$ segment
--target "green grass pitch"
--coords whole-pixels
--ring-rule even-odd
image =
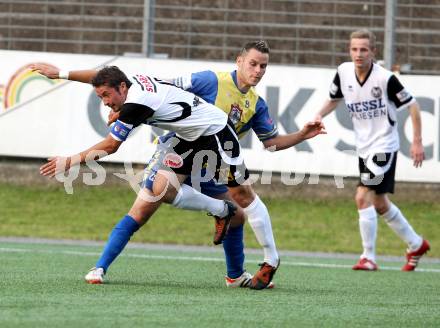
[[[106,240],[114,225],[125,215],[135,199],[135,193],[126,186],[112,186],[76,187],[73,195],[66,194],[62,187],[30,186],[19,186],[0,183],[0,236],[35,237],[61,239]],[[273,228],[278,249],[315,252],[328,252],[360,254],[361,250],[357,212],[352,199],[336,199],[331,201],[295,198],[263,198],[271,215]],[[204,213],[176,209],[168,205],[163,205],[145,226],[136,233],[133,239],[135,242],[191,245],[212,245],[213,220]],[[431,242],[429,257],[440,257],[440,215],[440,202],[401,202],[397,204],[418,233]],[[377,245],[378,255],[404,256],[406,246],[380,218]],[[260,248],[248,224],[245,224],[245,245],[250,248]]]
[[[275,277],[276,289],[257,291],[245,289],[227,289],[224,284],[224,262],[221,248],[188,249],[184,248],[128,248],[112,267],[107,276],[108,283],[104,285],[87,285],[83,280],[83,276],[96,260],[102,248],[97,246],[76,245],[36,244],[0,242],[0,327],[234,327],[440,327],[440,263],[436,261],[422,261],[419,272],[406,273],[398,271],[402,263],[379,260],[381,270],[377,272],[355,272],[350,269],[354,259],[319,257],[301,257],[283,254],[281,266]],[[261,255],[251,254],[246,257],[247,269],[254,273]]]

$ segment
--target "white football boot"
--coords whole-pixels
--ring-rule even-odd
[[[232,288],[249,288],[253,275],[245,271],[242,275],[236,278],[230,278],[227,276],[225,276],[225,282],[227,287]],[[271,289],[269,288],[274,288],[274,286],[273,282],[269,282],[271,283],[265,288]]]
[[[90,271],[86,274],[85,279],[85,281],[90,284],[103,284],[104,282],[104,277],[105,273],[103,269],[104,268],[96,268],[94,267],[90,269]]]

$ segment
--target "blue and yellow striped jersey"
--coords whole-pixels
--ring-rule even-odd
[[[264,141],[277,136],[278,132],[270,116],[266,102],[258,95],[253,87],[247,92],[243,93],[238,89],[236,71],[230,72],[214,72],[209,70],[191,74],[191,85],[187,90],[202,98],[206,101],[215,105],[220,108],[228,114],[229,118],[234,124],[239,138],[242,138],[250,129],[254,130],[260,141]]]

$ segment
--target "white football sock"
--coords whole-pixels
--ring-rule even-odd
[[[190,210],[203,210],[220,217],[225,217],[228,213],[228,209],[224,201],[206,196],[193,188],[185,184],[182,184],[172,204],[174,206],[178,208]]]
[[[401,239],[407,243],[410,251],[414,251],[420,248],[423,241],[422,237],[417,234],[398,208],[392,202],[389,209],[385,214],[383,214],[385,221],[390,227]]]
[[[376,263],[375,254],[375,249],[377,233],[377,213],[373,205],[364,209],[358,210],[359,216],[359,224],[360,232],[362,240],[363,252],[360,258],[366,258]]]
[[[257,195],[253,202],[247,207],[242,209],[248,217],[248,221],[259,243],[263,247],[264,253],[264,262],[265,262],[272,266],[277,266],[279,257],[275,244],[274,238],[272,230],[270,217],[267,208]]]

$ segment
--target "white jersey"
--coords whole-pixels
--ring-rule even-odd
[[[181,138],[188,141],[193,141],[202,136],[212,135],[222,130],[227,125],[227,115],[220,109],[211,104],[207,103],[193,94],[183,90],[170,83],[141,74],[137,74],[129,78],[133,82],[128,91],[127,97],[121,111],[117,124],[117,128],[112,129],[112,136],[116,139],[121,141],[126,139],[132,129],[141,124],[147,124],[175,132]],[[122,136],[119,132],[123,131]]]
[[[399,148],[399,138],[397,128],[397,110],[415,102],[415,100],[408,91],[406,91],[397,78],[391,72],[376,64],[373,64],[364,82],[360,83],[355,73],[354,63],[350,62],[342,63],[337,69],[337,72],[330,88],[330,99],[339,99],[344,98],[346,106],[353,123],[355,135],[357,152],[360,157],[365,158],[371,154],[384,152],[385,153],[396,152]]]

